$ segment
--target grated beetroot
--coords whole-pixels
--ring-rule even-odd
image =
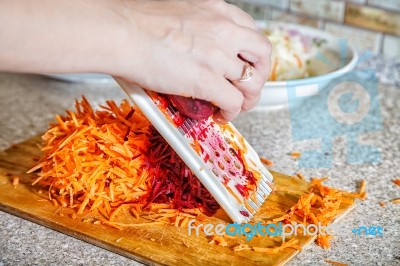
[[[148,202],[163,203],[173,201],[175,208],[182,210],[188,208],[200,208],[204,210],[205,214],[211,215],[219,209],[219,205],[208,191],[200,182],[197,177],[193,174],[183,161],[156,130],[152,126],[149,138],[151,144],[146,155],[148,159],[147,166],[149,169],[152,182],[152,190]]]

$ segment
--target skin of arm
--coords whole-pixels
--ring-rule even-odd
[[[262,87],[268,75],[269,69],[270,45],[267,39],[256,31],[254,21],[245,13],[236,7],[221,0],[168,0],[162,1],[142,0],[0,0],[0,71],[39,73],[64,73],[93,72],[110,74],[162,93],[189,96],[209,101],[221,108],[220,116],[227,120],[233,119],[243,110],[251,109],[259,99]],[[253,75],[251,80],[246,82],[234,82],[242,75],[244,60],[250,62],[253,67]]]
[[[0,30],[0,70],[5,71],[39,73],[56,73],[93,72],[110,73],[118,68],[114,65],[122,59],[123,42],[127,42],[127,33],[124,27],[124,21],[117,14],[113,15],[112,8],[112,1],[60,0],[55,1],[49,0],[0,0],[0,22],[2,26]]]

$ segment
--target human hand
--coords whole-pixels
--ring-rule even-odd
[[[209,0],[205,1],[191,0],[179,1],[175,0],[159,1],[130,1],[124,2],[123,8],[116,10],[126,23],[128,31],[125,48],[121,50],[121,57],[119,67],[109,72],[158,92],[192,97],[209,101],[220,108],[219,119],[232,120],[243,110],[248,110],[254,107],[259,99],[261,90],[268,76],[270,65],[270,44],[266,38],[256,31],[254,22],[249,15],[232,5],[228,4],[221,0]],[[239,82],[246,61],[251,64],[253,73],[251,79],[247,81]]]
[[[0,28],[0,58],[0,71],[7,71],[37,73],[65,73],[94,72],[111,74],[159,92],[202,99],[213,103],[221,109],[220,113],[216,116],[228,120],[235,118],[240,111],[253,108],[260,96],[260,92],[269,72],[270,45],[267,39],[255,30],[254,21],[245,13],[236,7],[221,0],[168,0],[160,1],[138,0],[82,0],[78,1],[62,0],[57,1],[45,0],[22,0],[18,1],[4,0],[0,2],[0,23],[13,26]],[[253,74],[250,80],[242,82],[237,81],[242,76],[245,60],[253,66]]]

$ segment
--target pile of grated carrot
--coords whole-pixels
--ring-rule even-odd
[[[313,178],[311,181],[309,192],[302,195],[296,204],[284,215],[267,222],[282,222],[287,224],[297,222],[306,225],[311,224],[327,226],[334,221],[336,216],[340,213],[340,208],[341,204],[352,204],[355,198],[358,198],[364,200],[366,197],[365,186],[366,188],[366,182],[362,180],[360,189],[358,193],[354,193],[346,192],[326,186],[322,184],[322,183],[329,178]],[[333,238],[333,236],[328,234],[317,234],[316,243],[327,250],[330,246],[330,242]]]
[[[75,216],[90,212],[98,212],[105,218],[100,222],[120,229],[134,224],[123,224],[114,221],[120,212],[130,212],[132,216],[138,218],[139,214],[147,217],[151,213],[151,220],[155,223],[172,223],[177,226],[183,226],[187,223],[189,218],[195,218],[203,213],[201,204],[190,209],[178,208],[175,204],[173,194],[169,197],[163,197],[163,202],[150,202],[155,182],[154,171],[147,155],[151,143],[150,134],[154,133],[149,122],[142,113],[132,107],[127,100],[123,101],[119,107],[112,101],[107,101],[107,105],[102,107],[102,111],[94,111],[85,97],[75,103],[76,112],[68,111],[66,116],[56,116],[57,123],[50,124],[50,128],[42,137],[44,145],[42,149],[43,154],[42,158],[36,166],[29,170],[28,174],[40,170],[36,179],[32,184],[38,184],[49,188],[49,198],[53,204],[71,208],[77,212]]]
[[[42,159],[27,173],[38,172],[37,177],[32,184],[48,187],[49,200],[58,205],[74,210],[72,218],[93,212],[101,215],[103,219],[95,220],[93,224],[104,224],[121,230],[127,227],[136,227],[161,224],[168,224],[184,228],[190,219],[207,220],[206,215],[216,211],[218,207],[215,201],[187,168],[162,139],[141,112],[135,109],[125,99],[119,107],[111,100],[99,111],[94,111],[85,97],[80,101],[75,101],[76,112],[68,111],[66,116],[56,116],[56,123],[50,124],[50,128],[43,136]],[[340,204],[350,201],[352,197],[365,198],[365,183],[362,184],[360,193],[346,193],[322,185],[323,179],[314,179],[311,183],[310,191],[301,197],[297,203],[283,216],[265,223],[278,222],[291,223],[296,222],[321,224],[326,225],[332,221],[338,212]],[[234,251],[249,250],[270,254],[276,253],[286,248],[302,249],[295,238],[277,247],[253,247],[241,244],[232,248]],[[127,213],[134,218],[143,218],[146,222],[123,223],[117,220],[118,215]],[[326,235],[317,237],[317,243],[327,249],[332,236]],[[211,243],[227,246],[223,238],[212,239]]]

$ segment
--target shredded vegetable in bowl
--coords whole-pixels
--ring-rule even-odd
[[[309,67],[312,58],[314,58],[322,44],[327,41],[323,39],[314,38],[300,34],[297,30],[277,28],[271,31],[263,31],[268,37],[272,45],[272,53],[271,57],[272,65],[269,80],[272,81],[280,81],[304,78],[312,76],[312,72]]]

